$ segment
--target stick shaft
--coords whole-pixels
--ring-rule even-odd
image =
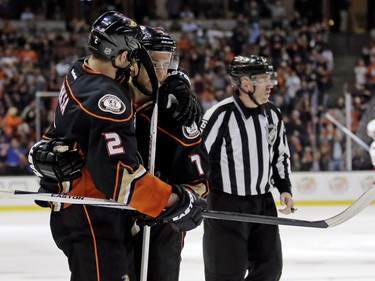
[[[158,112],[158,105],[157,101],[159,97],[157,95],[152,115],[150,129],[150,134],[149,157],[149,172],[154,175],[155,173],[155,166],[156,146],[157,134]],[[148,266],[149,256],[150,234],[150,227],[145,225],[143,228],[142,254],[141,259],[141,266],[140,281],[147,281]]]
[[[367,151],[369,151],[369,146],[358,137],[354,134],[347,128],[339,122],[329,113],[325,113],[326,117],[334,124],[343,132],[348,136],[351,138],[358,144]]]

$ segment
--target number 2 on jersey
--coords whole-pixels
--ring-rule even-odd
[[[104,137],[106,141],[107,153],[108,151],[109,156],[111,156],[125,153],[125,150],[123,146],[122,145],[122,141],[118,134],[114,132],[110,132],[112,133],[104,133],[102,134]]]

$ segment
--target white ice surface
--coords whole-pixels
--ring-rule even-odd
[[[284,271],[281,281],[375,281],[375,206],[370,206],[358,215],[342,225],[328,229],[318,229],[284,226],[280,227],[282,237],[284,257]],[[66,258],[53,242],[49,229],[49,213],[45,211],[0,211],[0,281],[23,281],[38,280],[69,281],[69,274]],[[202,227],[188,233],[183,252],[180,281],[204,281],[202,255]],[[342,211],[347,206],[300,206],[293,218],[309,220],[318,220],[328,218]]]

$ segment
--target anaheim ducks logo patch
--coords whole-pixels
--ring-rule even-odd
[[[184,126],[182,127],[183,135],[188,139],[193,139],[199,136],[200,132],[198,127],[196,123],[195,122],[190,126]]]
[[[277,129],[276,125],[270,124],[269,124],[265,127],[266,131],[266,135],[267,141],[271,146],[275,143],[277,135]]]
[[[98,105],[101,110],[105,112],[109,112],[115,114],[121,114],[125,112],[126,108],[125,104],[117,97],[113,95],[109,94],[108,94],[104,96],[99,100]]]

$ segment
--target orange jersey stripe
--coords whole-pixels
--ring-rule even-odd
[[[178,138],[169,133],[169,132],[158,126],[158,130],[169,136],[181,144],[182,146],[187,147],[194,146],[202,142],[202,140],[200,137],[199,140],[193,143],[188,144],[184,142]],[[151,122],[151,119],[145,114],[143,113],[139,114],[148,120],[148,122],[152,123]]]
[[[89,223],[91,235],[92,235],[93,243],[94,250],[95,260],[96,267],[97,281],[100,281],[100,271],[98,257],[98,253],[97,249],[96,238],[95,234],[91,221],[90,217],[88,213],[87,208],[84,204],[83,207],[88,221]]]
[[[93,113],[84,107],[80,102],[75,96],[70,86],[67,77],[65,80],[66,84],[71,96],[73,99],[79,106],[83,111],[92,116],[96,118],[110,121],[115,122],[119,122],[117,123],[129,121],[133,116],[133,102],[131,99],[131,113],[128,118],[122,119],[116,119],[108,117],[101,116]]]

